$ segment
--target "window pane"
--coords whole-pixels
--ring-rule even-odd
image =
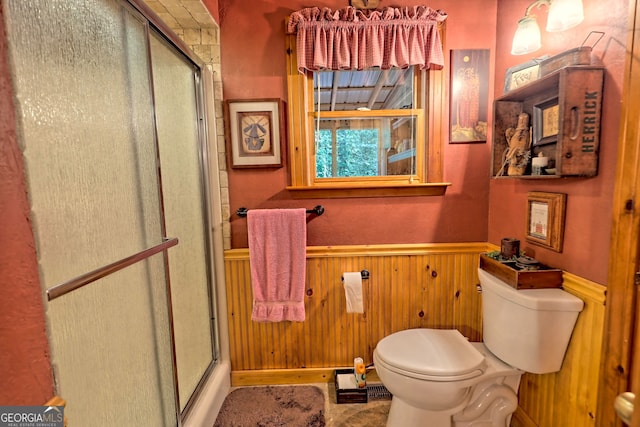
[[[406,69],[393,68],[389,70],[383,70],[376,68],[364,70],[347,70],[314,72],[314,110],[319,111],[335,111],[407,109],[413,108],[413,67]]]
[[[339,118],[323,118],[316,122],[316,178],[357,177],[397,175],[408,175],[415,174],[415,116],[403,116],[401,117]]]
[[[322,129],[317,132],[316,153],[316,177],[321,178],[328,178],[335,175],[332,171],[333,165],[332,132],[326,129]]]

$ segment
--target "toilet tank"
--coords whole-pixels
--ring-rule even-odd
[[[560,371],[569,341],[579,313],[585,304],[579,298],[560,289],[537,289],[517,290],[485,270],[479,269],[478,274],[482,288],[483,328],[483,340],[487,348],[495,355],[507,364],[527,372],[540,374]]]

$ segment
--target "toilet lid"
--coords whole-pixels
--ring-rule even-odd
[[[474,348],[472,344],[457,330],[423,329],[410,329],[391,334],[379,341],[375,351],[379,360],[392,369],[434,378],[445,377],[460,379],[473,377],[482,374],[485,364],[484,355]]]

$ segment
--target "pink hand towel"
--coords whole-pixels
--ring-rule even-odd
[[[304,295],[305,283],[306,249],[306,209],[300,209],[254,209],[248,211],[247,221],[251,276],[253,292],[253,301],[252,320],[260,322],[305,321]]]

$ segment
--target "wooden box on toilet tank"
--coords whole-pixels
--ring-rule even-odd
[[[492,258],[484,253],[480,255],[480,268],[488,272],[516,289],[529,289],[558,288],[562,287],[563,278],[562,275],[562,270],[549,267],[542,264],[537,264],[537,269],[524,269],[516,265],[514,261],[503,262]]]

